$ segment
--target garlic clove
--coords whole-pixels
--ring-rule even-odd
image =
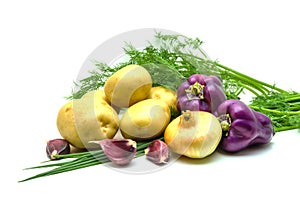
[[[53,160],[58,159],[57,156],[58,155],[62,155],[71,153],[70,152],[70,145],[68,141],[64,139],[55,139],[47,141],[46,150],[47,155],[49,159]]]
[[[104,153],[108,158],[110,161],[118,165],[126,165],[130,163],[135,156],[136,154],[137,146],[136,142],[130,139],[102,139],[104,140],[96,141],[92,141],[90,142],[96,143],[100,145]]]
[[[149,145],[145,150],[145,152],[146,158],[156,164],[164,164],[168,162],[170,153],[169,154],[169,149],[167,145],[163,141],[159,140],[154,140],[154,141],[149,144]]]

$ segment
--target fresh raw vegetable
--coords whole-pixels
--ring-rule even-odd
[[[177,107],[179,111],[184,111],[188,110],[195,111],[201,111],[214,112],[222,102],[226,100],[226,97],[223,88],[222,83],[220,78],[216,76],[208,76],[201,74],[193,74],[184,82],[179,86],[177,93]]]
[[[77,90],[73,90],[68,99],[78,98],[88,91],[102,87],[107,79],[116,71],[130,64],[138,64],[146,68],[151,75],[153,82],[153,87],[158,85],[175,90],[176,90],[182,82],[182,80],[186,79],[193,74],[217,75],[223,80],[223,86],[227,99],[240,99],[241,95],[246,92],[250,92],[253,96],[252,102],[249,106],[256,110],[261,112],[269,116],[273,123],[275,132],[300,128],[300,93],[293,91],[290,92],[277,87],[273,84],[269,84],[239,72],[216,61],[210,60],[206,54],[201,50],[202,41],[197,38],[193,39],[182,35],[168,35],[157,32],[155,36],[155,44],[151,43],[143,49],[138,49],[128,43],[124,47],[125,53],[129,58],[128,62],[119,63],[113,67],[109,66],[105,63],[95,63],[96,69],[90,72],[91,76],[81,80],[75,84]]]
[[[279,132],[287,130],[298,129],[300,132],[300,93],[294,92],[287,93],[271,92],[271,94],[258,96],[251,101],[250,107],[255,110],[263,113],[268,116],[271,120],[274,127],[274,132]]]
[[[146,69],[150,72],[154,85],[158,84],[168,88],[177,88],[181,83],[181,79],[186,79],[193,74],[198,74],[215,75],[220,76],[223,81],[224,90],[228,99],[240,99],[242,94],[249,91],[253,96],[250,107],[269,116],[273,123],[275,132],[300,128],[300,93],[293,91],[290,92],[277,87],[273,84],[269,84],[241,73],[216,61],[210,60],[205,53],[201,50],[202,41],[197,38],[193,39],[182,35],[167,35],[158,32],[155,36],[155,44],[151,43],[141,51],[129,44],[124,48],[127,55],[130,56],[128,63],[138,63],[144,66],[150,66]],[[88,87],[88,84],[83,80],[81,85]],[[161,72],[168,71],[168,74],[164,73],[159,73],[159,68]],[[92,71],[95,75],[98,70]],[[121,67],[121,65],[116,67]]]
[[[103,99],[101,93],[94,93],[94,95],[88,95],[81,99],[77,99],[69,102],[62,106],[58,113],[57,120],[57,127],[62,137],[75,147],[80,148],[93,148],[94,144],[89,144],[89,141],[93,140],[97,140],[109,138],[113,138],[117,132],[119,127],[119,122],[118,115],[114,109],[105,101]]]
[[[70,145],[68,141],[64,139],[54,139],[47,141],[46,149],[46,153],[49,159],[53,160],[57,159],[57,155],[62,155],[71,153],[70,152]]]
[[[128,107],[142,100],[146,99],[149,93],[152,86],[152,80],[150,75],[146,69],[138,65],[129,65],[117,71],[111,76],[108,79],[105,83],[104,87],[104,91],[111,104],[120,107]]]
[[[136,142],[130,139],[102,139],[104,140],[96,141],[91,141],[91,143],[95,143],[100,145],[104,153],[108,158],[109,160],[115,164],[120,165],[126,165],[130,163],[135,156],[136,154],[136,150],[137,146]]]
[[[269,84],[248,76],[230,68],[216,61],[210,60],[205,53],[201,50],[202,41],[197,38],[193,39],[182,35],[167,35],[157,32],[154,38],[155,43],[149,42],[147,46],[143,49],[139,49],[126,42],[124,49],[126,57],[130,57],[128,60],[110,67],[107,63],[95,62],[95,69],[89,72],[90,76],[76,82],[71,95],[66,99],[73,100],[80,99],[82,96],[91,91],[103,88],[106,82],[113,74],[129,65],[138,65],[144,67],[151,76],[152,86],[161,86],[176,91],[182,82],[187,80],[192,74],[201,74],[217,76],[222,79],[223,88],[226,95],[227,99],[240,99],[245,92],[249,92],[253,97],[249,105],[250,108],[265,114],[270,118],[276,132],[300,128],[300,93],[293,91],[288,91],[277,87],[273,84]],[[55,168],[28,178],[21,181],[24,181],[79,169],[108,162],[110,161],[105,155],[103,150],[96,150],[87,152],[63,155],[57,155],[58,159],[68,158],[68,160],[61,162],[51,161],[51,163],[29,168],[28,169],[55,167]],[[144,151],[153,140],[145,142],[138,142],[136,157],[144,155]]]
[[[183,155],[192,158],[203,158],[208,156],[214,152],[218,145],[221,139],[222,135],[222,131],[221,126],[217,118],[212,114],[208,112],[202,111],[187,111],[172,121],[167,127],[164,134],[164,140],[171,150],[180,155]]]
[[[120,130],[124,138],[131,139],[139,141],[152,139],[162,135],[165,129],[170,121],[171,115],[170,110],[168,106],[164,101],[155,99],[146,99],[135,104],[127,109],[123,115],[120,121]]]
[[[265,144],[270,142],[274,134],[273,127],[270,119],[265,115],[251,109],[246,104],[241,101],[237,100],[227,100],[218,107],[216,114],[219,118],[223,132],[223,137],[220,146],[223,150],[231,152],[236,152],[244,149],[250,146],[260,144]]]
[[[102,89],[98,89],[96,90],[90,91],[84,94],[81,98],[81,100],[87,99],[88,100],[89,102],[92,99],[94,98],[95,101],[99,101],[100,100],[103,104],[102,100],[103,100],[109,105],[118,113],[120,112],[120,108],[114,105],[112,105],[110,101],[105,94],[104,90]],[[93,103],[92,101],[91,103]],[[89,100],[88,99],[91,99]]]
[[[81,98],[82,99],[92,99],[94,98],[96,100],[100,100],[100,101],[102,100],[106,102],[106,103],[110,105],[111,103],[107,97],[106,96],[103,89],[99,89],[91,91],[90,91],[84,94]]]
[[[18,182],[23,182],[38,178],[49,176],[57,174],[75,170],[92,166],[106,163],[111,162],[106,156],[102,149],[100,150],[96,150],[78,153],[74,153],[63,155],[57,155],[57,159],[68,159],[68,160],[60,162],[48,161],[51,163],[49,164],[44,164],[37,166],[24,169],[26,170],[35,169],[50,168],[54,168],[44,172],[40,173],[31,177],[21,180]],[[144,151],[149,145],[152,141],[148,141],[146,142],[137,142],[137,146],[135,158],[139,157],[144,155]],[[159,139],[162,140],[162,138]]]
[[[162,141],[157,139],[153,141],[149,144],[149,145],[145,150],[145,152],[146,158],[156,164],[164,164],[168,162],[170,154],[168,146]]]
[[[80,148],[84,148],[84,146],[78,134],[74,118],[73,109],[73,102],[77,101],[79,100],[72,100],[63,105],[60,109],[58,113],[57,120],[57,126],[58,130],[63,138],[67,140],[69,143],[75,147]]]
[[[104,90],[102,89],[98,89],[96,90],[90,91],[84,94],[81,98],[81,100],[87,99],[88,101],[92,101],[90,100],[94,99],[94,101],[98,101],[100,100],[103,104],[102,100],[112,107],[113,107],[116,112],[118,113],[120,112],[120,108],[111,104],[111,103],[105,94]],[[90,102],[93,103],[95,102]]]
[[[176,92],[170,89],[162,87],[163,86],[155,86],[157,87],[152,87],[149,94],[147,98],[150,99],[157,99],[162,100],[167,103],[167,104],[170,108],[170,110],[177,111],[176,102],[177,104],[177,97]]]

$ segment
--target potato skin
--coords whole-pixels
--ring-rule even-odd
[[[73,110],[73,101],[69,101],[61,107],[58,113],[57,120],[56,122],[58,130],[62,137],[68,141],[69,143],[78,148],[84,148],[84,146],[81,141],[77,132],[77,128],[76,128],[74,119]]]
[[[129,107],[134,104],[142,100],[146,99],[150,90],[152,86],[152,81],[151,77],[149,73],[146,69],[141,66],[137,65],[129,65],[114,73],[106,82],[104,86],[104,91],[109,101],[114,105],[118,107]]]
[[[101,100],[105,101],[108,105],[112,106],[117,113],[119,113],[120,109],[120,108],[113,105],[111,103],[105,94],[104,90],[103,89],[100,89],[96,90],[88,92],[81,97],[81,101],[82,100],[90,98],[99,99],[101,102]]]
[[[106,102],[110,105],[111,104],[108,98],[107,98],[103,89],[98,89],[100,90],[96,90],[88,92],[81,97],[81,99],[91,98],[95,98],[104,100]]]
[[[89,141],[105,139],[106,138],[113,138],[118,130],[119,124],[118,114],[116,112],[107,102],[102,99],[100,95],[89,95],[89,97],[75,100],[68,102],[62,106],[58,113],[57,120],[57,127],[62,137],[75,147],[82,149],[85,148],[91,148],[95,146],[94,144],[90,144]]]
[[[141,141],[155,138],[161,135],[164,131],[170,121],[171,114],[168,105],[164,101],[155,99],[146,99],[135,104],[127,109],[127,110],[123,115],[120,121],[120,130],[123,137],[128,139],[132,139],[137,141]]]
[[[147,97],[147,99],[157,99],[162,100],[166,102],[168,106],[176,111],[177,109],[177,96],[175,91],[171,90],[161,86],[155,86],[157,87],[152,87]]]

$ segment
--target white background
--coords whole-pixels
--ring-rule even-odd
[[[97,166],[18,184],[20,179],[33,175],[39,171],[22,171],[23,168],[35,165],[46,159],[44,149],[46,140],[59,136],[56,127],[56,117],[58,110],[66,100],[62,97],[70,94],[72,83],[86,58],[97,46],[111,37],[126,31],[141,28],[160,28],[172,30],[193,37],[198,37],[205,42],[203,47],[212,59],[218,59],[221,63],[266,82],[275,83],[280,87],[300,91],[300,84],[298,71],[300,38],[299,21],[300,17],[299,6],[296,0],[272,1],[218,1],[214,0],[204,1],[164,1],[160,0],[144,1],[79,1],[75,0],[55,1],[17,1],[0,1],[0,63],[1,107],[0,111],[1,121],[1,164],[0,177],[1,186],[0,199],[68,199],[165,199],[252,199],[274,198],[283,199],[299,199],[300,162],[300,132],[292,131],[278,133],[267,148],[259,149],[230,156],[217,153],[205,160],[195,161],[181,159],[165,169],[152,174],[134,175],[120,173],[103,166]]]

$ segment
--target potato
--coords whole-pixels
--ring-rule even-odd
[[[81,97],[81,99],[90,98],[96,98],[101,99],[108,103],[109,105],[110,103],[110,102],[108,98],[106,96],[103,89],[98,89],[100,90],[96,90],[88,92]],[[92,96],[98,96],[96,97],[90,97]]]
[[[148,99],[139,102],[128,108],[121,118],[120,123],[120,130],[123,137],[128,139],[132,139],[137,141],[141,141],[151,139],[157,137],[163,133],[170,120],[171,115],[170,110],[168,106],[164,101],[155,99]]]
[[[114,73],[106,82],[104,86],[104,91],[109,101],[114,105],[118,107],[128,107],[139,101],[146,99],[150,90],[152,86],[152,80],[150,75],[146,69],[138,65],[129,65]]]
[[[116,112],[119,113],[120,109],[121,108],[115,107],[117,106],[112,105],[108,98],[106,96],[103,89],[100,89],[96,90],[88,92],[81,97],[81,99],[92,98],[94,97],[91,96],[96,96],[93,98],[96,98],[104,100],[106,103],[113,107]]]
[[[177,105],[176,107],[177,101],[177,96],[175,91],[171,90],[161,86],[155,86],[157,87],[152,87],[147,97],[147,99],[159,99],[165,101],[169,107],[175,110],[177,110]]]
[[[90,144],[89,141],[99,140],[109,138],[113,138],[117,132],[119,125],[119,121],[118,116],[114,109],[105,101],[101,97],[101,95],[88,95],[81,99],[71,101],[62,106],[58,113],[57,120],[57,127],[62,137],[68,141],[72,146],[79,148],[91,148],[95,146],[95,144]]]

